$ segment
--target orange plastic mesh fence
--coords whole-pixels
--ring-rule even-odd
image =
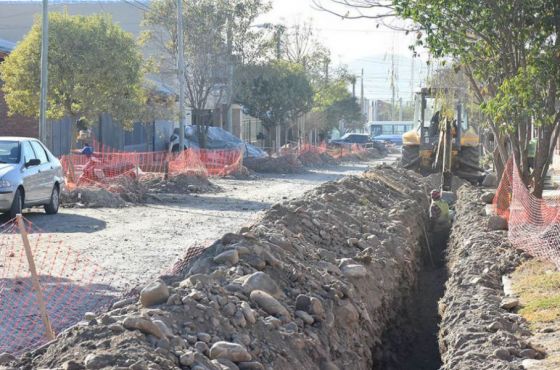
[[[560,195],[548,196],[541,200],[532,195],[524,183],[514,162],[510,160],[507,165],[494,200],[497,214],[508,219],[508,238],[515,247],[525,251],[535,257],[551,261],[560,267]]]
[[[123,291],[111,284],[115,275],[91,261],[79,252],[73,250],[47,232],[42,232],[25,219],[25,226],[28,233],[34,259],[49,318],[56,334],[82,320],[86,312],[95,312],[105,308],[121,296]],[[28,263],[19,230],[14,220],[0,226],[0,353],[5,352],[16,354],[35,348],[47,342],[46,331],[41,318],[36,292],[33,288]]]

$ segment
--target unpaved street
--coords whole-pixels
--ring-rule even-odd
[[[124,287],[127,283],[134,286],[169,269],[177,258],[183,255],[188,248],[195,245],[208,244],[227,232],[234,231],[258,218],[261,211],[280,201],[297,197],[324,182],[334,180],[346,175],[360,174],[372,163],[345,164],[303,174],[287,175],[261,175],[255,180],[237,180],[215,179],[211,180],[224,190],[213,194],[165,196],[165,202],[129,207],[122,209],[62,209],[58,215],[48,217],[41,212],[32,212],[25,215],[38,228],[83,254],[107,269],[112,278],[111,285]]]

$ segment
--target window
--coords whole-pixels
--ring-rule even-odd
[[[385,134],[393,134],[393,125],[383,125],[382,128],[382,133]]]
[[[0,163],[10,163],[12,164],[19,163],[20,159],[20,151],[19,142],[15,141],[0,141]]]
[[[36,159],[36,158],[35,154],[29,142],[27,141],[25,141],[21,143],[22,147],[22,152],[24,159],[24,163],[28,163],[31,159]]]
[[[40,143],[35,141],[31,141],[31,145],[35,153],[37,158],[41,161],[41,164],[48,163],[49,161],[48,157],[45,151],[45,150]]]

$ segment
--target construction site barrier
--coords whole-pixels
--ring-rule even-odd
[[[507,164],[494,199],[495,210],[498,215],[508,220],[508,239],[515,247],[526,252],[535,257],[553,262],[560,268],[560,195],[548,196],[542,199],[531,194],[521,177],[514,161],[510,160]]]
[[[0,353],[6,352],[16,354],[39,346],[53,339],[54,335],[82,320],[86,312],[97,312],[107,307],[122,294],[122,290],[114,286],[114,275],[90,260],[82,254],[70,248],[61,241],[56,239],[50,234],[41,230],[20,216],[20,221],[12,220],[0,227]]]

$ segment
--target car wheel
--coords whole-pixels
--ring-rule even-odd
[[[45,205],[44,208],[46,213],[49,214],[55,214],[58,212],[60,200],[60,195],[58,186],[55,185],[53,188],[49,204]]]
[[[9,213],[11,219],[15,218],[16,216],[17,215],[22,213],[23,205],[23,195],[22,190],[18,188],[15,193],[14,197]]]

